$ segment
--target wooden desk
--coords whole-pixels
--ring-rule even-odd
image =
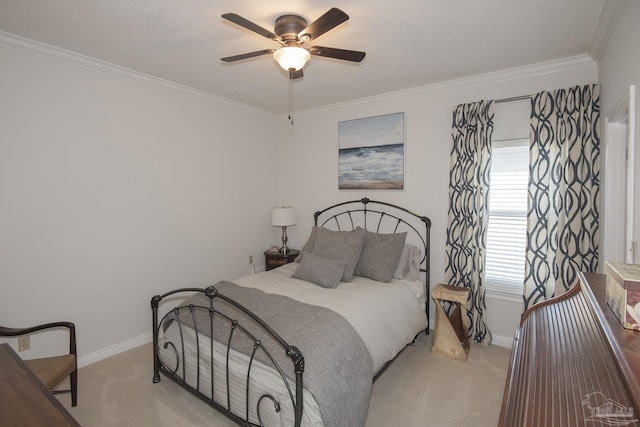
[[[638,415],[640,411],[640,331],[625,330],[605,302],[605,275],[580,273],[580,279],[570,290],[561,295],[530,307],[523,315],[519,328],[516,332],[512,357],[505,388],[499,426],[540,426],[547,425],[560,426],[638,425]]]
[[[0,425],[8,427],[28,427],[45,426],[49,427],[68,426],[81,426],[62,405],[43,385],[8,344],[0,344]]]

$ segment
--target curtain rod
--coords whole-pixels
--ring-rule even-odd
[[[523,100],[527,99],[531,99],[531,96],[529,95],[522,95],[524,96],[519,96],[494,100],[495,103],[499,103],[515,101]]]

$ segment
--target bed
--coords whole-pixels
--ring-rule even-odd
[[[365,198],[334,205],[314,213],[314,225],[297,261],[272,270],[237,278],[231,282],[223,281],[205,288],[180,288],[152,298],[154,365],[153,383],[159,382],[162,373],[240,425],[253,426],[314,426],[364,426],[373,382],[409,343],[413,343],[420,332],[429,332],[429,266],[430,220],[397,205]]]

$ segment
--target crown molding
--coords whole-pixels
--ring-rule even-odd
[[[29,39],[13,34],[0,31],[0,47],[63,64],[116,78],[125,80],[145,86],[197,99],[206,102],[219,103],[271,117],[278,116],[268,111],[231,100],[164,79],[143,73],[124,67],[47,44]]]
[[[589,55],[584,54],[512,68],[466,77],[436,83],[367,97],[295,112],[296,116],[321,112],[342,108],[353,107],[374,102],[380,102],[413,95],[435,92],[450,89],[459,89],[487,85],[496,83],[548,74],[562,71],[595,66],[595,62]]]
[[[13,34],[0,31],[0,46],[15,51],[68,65],[74,67],[133,82],[142,85],[198,99],[202,101],[220,103],[270,117],[284,118],[288,114],[277,114],[196,89],[87,56]],[[336,109],[356,106],[424,93],[428,93],[453,88],[461,88],[478,86],[550,73],[559,71],[591,66],[595,64],[588,54],[576,56],[462,78],[372,96],[323,106],[305,110],[296,111],[295,115],[306,115]]]
[[[589,45],[589,55],[598,63],[605,49],[621,14],[628,0],[626,1],[614,1],[610,0],[605,2],[597,23],[594,33]]]

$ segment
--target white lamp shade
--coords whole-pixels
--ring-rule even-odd
[[[277,49],[272,55],[282,68],[288,71],[292,69],[296,71],[300,70],[310,58],[310,52],[303,48],[292,46],[287,46]]]
[[[295,225],[296,221],[295,214],[295,208],[291,207],[274,207],[272,210],[272,226],[286,226]]]

